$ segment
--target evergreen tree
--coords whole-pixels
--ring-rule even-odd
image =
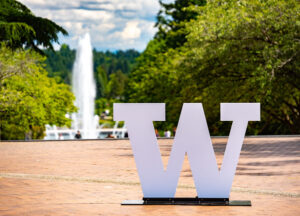
[[[0,41],[5,42],[9,47],[13,49],[22,48],[31,48],[39,53],[43,53],[39,46],[52,49],[53,50],[52,42],[58,42],[58,33],[62,33],[63,35],[67,35],[67,31],[60,26],[48,19],[35,16],[26,6],[19,2],[15,0],[0,0]]]
[[[181,46],[186,42],[186,38],[187,32],[185,28],[185,24],[186,22],[196,18],[197,14],[196,12],[189,9],[190,6],[202,6],[206,4],[206,0],[176,0],[171,3],[165,3],[161,0],[159,0],[162,9],[158,12],[156,25],[154,26],[158,27],[158,31],[155,37],[158,39],[166,40],[166,44],[168,48],[175,48]]]
[[[48,49],[43,51],[46,54],[47,58],[45,62],[45,68],[48,72],[49,77],[55,77],[58,81],[62,81],[65,83],[70,85],[72,80],[72,70],[75,59],[75,50],[71,50],[69,46],[65,44],[63,44],[60,49],[59,51],[55,51]]]

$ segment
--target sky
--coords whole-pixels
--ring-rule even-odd
[[[93,47],[99,50],[119,50],[134,49],[141,51],[145,49],[147,44],[153,37],[156,31],[154,27],[156,20],[156,15],[159,10],[159,5],[158,0],[18,0],[24,4],[37,16],[47,18],[55,22],[60,25],[68,31],[69,36],[59,35],[60,44],[64,43],[68,44],[72,48],[76,48],[77,44],[78,38],[88,32],[90,33]],[[57,50],[60,46],[56,44],[54,46]]]

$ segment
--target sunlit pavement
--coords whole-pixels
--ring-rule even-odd
[[[300,215],[300,137],[260,137],[258,138],[246,138],[242,150],[230,198],[232,200],[251,200],[252,207],[221,206],[217,207],[203,206],[120,206],[121,201],[128,199],[137,200],[143,197],[129,141],[123,140],[75,141],[21,142],[0,142],[0,215],[290,215]],[[192,197],[196,196],[192,178],[187,158],[183,166],[176,196],[181,197]],[[220,167],[225,147],[226,139],[216,137],[213,141],[217,159]],[[163,162],[166,167],[173,140],[159,140]]]

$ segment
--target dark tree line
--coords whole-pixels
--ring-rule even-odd
[[[108,51],[104,52],[102,51],[98,51],[94,49],[93,52],[94,72],[94,76],[96,81],[97,91],[97,98],[117,99],[121,98],[124,93],[124,91],[128,75],[133,68],[135,64],[136,58],[140,55],[138,51],[133,50],[121,51],[121,50],[114,52]],[[59,51],[47,50],[44,51],[47,57],[45,67],[48,72],[50,77],[55,77],[59,80],[70,85],[72,80],[72,68],[75,60],[76,52],[75,50],[70,49],[68,45],[63,44]]]

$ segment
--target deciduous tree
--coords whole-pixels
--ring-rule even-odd
[[[12,75],[8,76],[1,80],[0,93],[0,139],[24,139],[27,132],[31,131],[34,138],[43,138],[46,123],[47,124],[61,126],[70,126],[71,120],[65,117],[67,113],[76,112],[76,107],[72,104],[75,98],[70,90],[70,86],[63,84],[58,84],[55,79],[47,77],[47,73],[43,68],[41,63],[44,58],[33,52],[18,50],[12,51],[4,46],[2,46],[0,52],[0,65],[4,65],[1,69],[1,73]],[[9,73],[5,72],[9,69]]]

